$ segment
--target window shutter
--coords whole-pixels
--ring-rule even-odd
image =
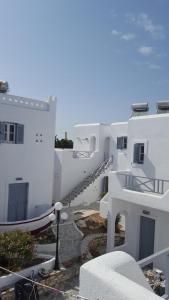
[[[23,144],[24,142],[24,125],[20,124],[16,124],[16,144]]]
[[[123,145],[124,149],[127,149],[127,137],[125,136],[123,141]]]
[[[122,138],[121,137],[117,137],[117,149],[122,149]]]
[[[134,158],[133,159],[134,163],[139,163],[139,147],[140,149],[139,145],[141,144],[138,143],[136,144],[134,144]]]
[[[2,122],[0,122],[0,143],[3,143],[5,139],[5,124]]]

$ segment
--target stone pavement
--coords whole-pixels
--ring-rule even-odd
[[[60,293],[56,294],[56,293],[51,291],[47,291],[42,295],[40,295],[39,300],[70,300],[74,300],[77,298],[72,295],[78,295],[79,293],[79,279],[78,277],[74,277],[73,279],[67,281],[64,285],[63,287],[63,284],[59,286],[55,287],[68,293],[69,294],[63,295]]]

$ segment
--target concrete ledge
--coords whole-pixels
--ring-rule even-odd
[[[31,275],[32,271],[33,271],[35,275],[36,275],[41,268],[43,268],[47,271],[52,270],[54,266],[55,258],[48,255],[40,255],[38,256],[44,258],[48,259],[48,260],[40,264],[30,267],[18,272],[15,272],[18,274],[27,277]],[[0,279],[0,288],[1,290],[13,285],[18,281],[21,279],[14,274],[8,274],[10,275],[1,276]]]

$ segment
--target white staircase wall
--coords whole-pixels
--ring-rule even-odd
[[[90,204],[100,200],[101,196],[102,188],[102,181],[104,176],[106,176],[105,172],[104,174],[102,174],[91,184],[81,193],[73,200],[71,202],[71,206],[74,207],[82,204],[85,206],[90,205]]]
[[[81,182],[93,171],[94,171],[101,161],[100,154],[96,151],[91,158],[87,158],[81,159],[77,158],[73,158],[73,150],[68,149],[70,150],[55,149],[55,165],[54,170],[55,168],[54,181],[54,195],[53,197],[55,201],[58,201],[62,199],[67,195]]]
[[[74,125],[74,149],[55,149],[54,179],[54,184],[53,201],[59,201],[67,195],[81,182],[90,174],[91,174],[104,159],[105,147],[105,140],[110,137],[109,152],[109,156],[113,155],[116,141],[112,139],[112,131],[110,125],[102,124],[96,123],[98,124],[92,124]],[[90,158],[73,158],[73,151],[91,151],[91,140],[92,136],[96,138],[96,146],[95,150]]]

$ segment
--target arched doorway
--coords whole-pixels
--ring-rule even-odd
[[[118,213],[116,216],[115,221],[115,230],[114,241],[114,245],[115,247],[124,245],[126,241],[126,215],[123,211],[122,213]]]
[[[104,159],[108,159],[110,156],[110,137],[106,137],[104,143]]]

